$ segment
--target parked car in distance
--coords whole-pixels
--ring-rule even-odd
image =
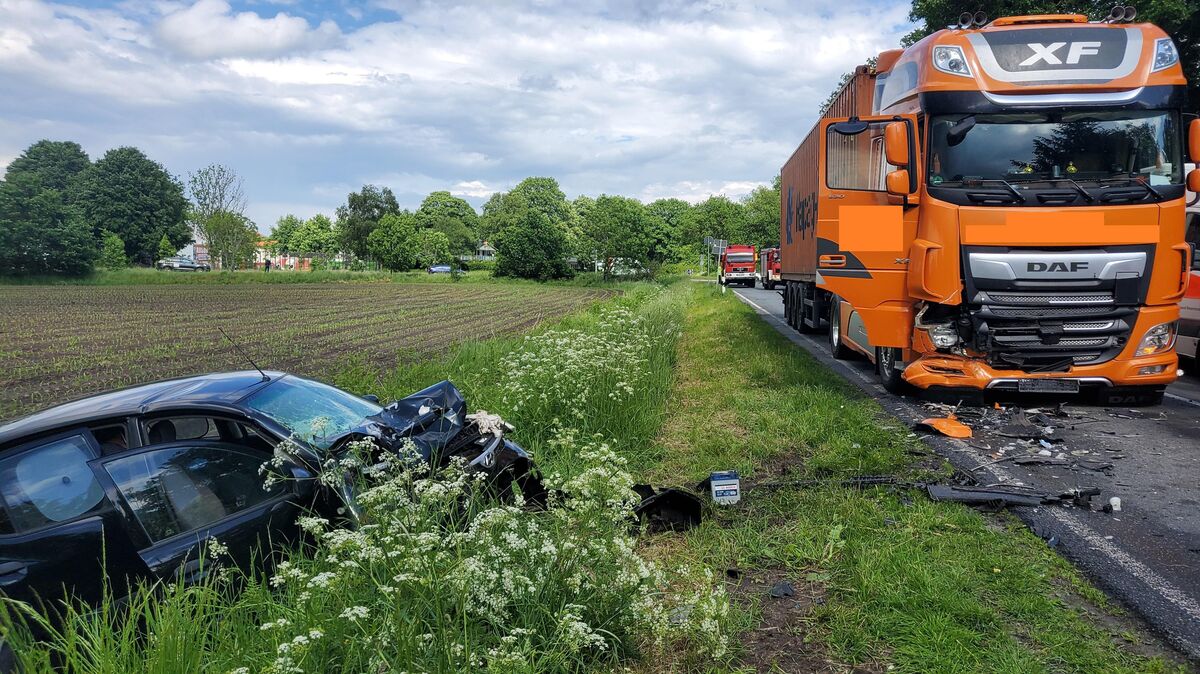
[[[427,268],[427,272],[430,274],[445,273],[451,273],[451,266],[447,264],[440,264],[438,265],[434,265]]]
[[[177,271],[211,271],[211,266],[206,263],[200,263],[195,261],[191,258],[182,256],[176,256],[162,259],[156,262],[156,268],[160,270]]]
[[[297,517],[309,510],[335,521],[339,511],[356,513],[351,483],[329,489],[316,478],[328,460],[341,458],[351,440],[373,438],[382,453],[397,451],[411,441],[426,461],[460,456],[506,485],[518,482],[525,494],[544,494],[527,454],[492,428],[486,434],[466,416],[465,401],[450,382],[442,382],[385,407],[371,397],[360,397],[326,384],[280,372],[240,371],[170,380],[104,393],[54,407],[0,426],[0,594],[22,601],[62,598],[64,590],[94,606],[102,597],[105,578],[115,596],[124,596],[131,581],[181,578],[194,583],[204,572],[201,545],[208,539],[218,539],[242,568],[263,559],[257,547],[300,539]],[[275,458],[285,479],[265,487],[259,467]]]

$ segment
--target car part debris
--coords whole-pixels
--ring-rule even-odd
[[[972,429],[968,426],[960,421],[955,414],[951,413],[945,417],[937,417],[927,418],[923,420],[916,425],[916,430],[927,430],[937,432],[948,437],[961,439],[970,438],[973,434]]]
[[[740,479],[737,471],[722,471],[711,473],[708,481],[713,502],[722,505],[732,505],[740,502]]]
[[[657,489],[649,485],[636,485],[632,488],[643,499],[634,509],[635,515],[645,524],[649,533],[658,533],[668,531],[681,532],[701,524],[703,506],[700,497],[687,490],[675,488]]]
[[[1052,495],[1038,491],[1016,488],[961,486],[934,484],[928,484],[925,489],[930,498],[936,501],[952,501],[970,504],[1000,507],[1005,506],[1038,506],[1055,500]]]
[[[1109,506],[1112,512],[1117,512],[1121,511],[1121,498],[1114,496],[1109,499]]]
[[[794,596],[795,592],[793,584],[788,581],[784,580],[776,583],[769,589],[768,593],[771,598],[781,598]]]
[[[1061,459],[1039,453],[1034,455],[1022,456],[1012,458],[1013,463],[1019,465],[1069,465],[1070,462],[1065,459]]]

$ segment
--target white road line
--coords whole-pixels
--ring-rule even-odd
[[[1132,577],[1141,581],[1194,620],[1200,621],[1200,602],[1186,593],[1111,541],[1106,539],[1078,518],[1075,514],[1055,509],[1045,509],[1053,518],[1097,551],[1106,555]],[[820,343],[808,336],[793,332],[790,326],[752,300],[740,293],[734,292],[738,297],[760,312],[780,331],[787,337],[799,337],[819,347]],[[960,440],[948,439],[955,447],[982,464],[990,460],[974,447]],[[1020,480],[999,465],[991,465],[987,469],[997,481],[1021,484]],[[853,373],[868,384],[875,384],[874,380],[865,376],[857,369],[847,365],[843,368]],[[919,415],[921,411],[904,400],[898,400],[906,409]],[[1168,393],[1166,395],[1194,404],[1200,404],[1185,398]]]
[[[1200,407],[1200,401],[1166,391],[1164,395],[1169,398],[1195,406]]]

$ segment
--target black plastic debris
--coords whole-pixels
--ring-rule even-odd
[[[768,593],[771,598],[781,598],[794,596],[795,594],[794,586],[788,581],[784,580],[776,583],[769,589]]]
[[[701,523],[703,507],[700,497],[693,493],[682,489],[674,488],[656,489],[649,485],[635,485],[633,489],[642,499],[634,511],[641,522],[645,523],[649,533],[671,531],[682,532]]]
[[[1015,506],[1038,506],[1055,500],[1051,495],[1037,491],[1017,488],[962,486],[930,484],[925,488],[931,499],[937,501],[954,501],[968,504],[994,507]]]

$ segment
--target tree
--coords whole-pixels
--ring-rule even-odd
[[[683,224],[682,239],[688,245],[699,246],[705,236],[728,240],[732,243],[744,243],[732,239],[744,231],[744,211],[741,205],[722,195],[708,197],[709,198],[691,208],[688,212]]]
[[[758,186],[742,199],[744,218],[744,229],[736,237],[739,243],[747,243],[760,248],[777,245],[779,241],[781,201],[780,190],[780,180],[777,175],[771,187]]]
[[[393,271],[406,271],[416,266],[413,248],[410,243],[417,230],[416,219],[411,213],[406,211],[398,214],[388,214],[383,217],[376,228],[368,237],[368,249],[370,256],[386,269]]]
[[[515,221],[510,216],[510,211],[505,206],[504,200],[507,193],[497,192],[492,194],[484,204],[482,209],[483,213],[479,220],[477,233],[481,241],[490,241],[494,239],[496,234],[506,225]]]
[[[166,235],[164,234],[159,243],[157,254],[157,259],[162,259],[172,257],[175,255],[178,249],[173,246]]]
[[[288,214],[278,219],[269,236],[271,241],[270,248],[274,254],[289,254],[293,251],[292,240],[294,233],[304,224],[304,220],[293,214]]]
[[[1147,0],[1137,3],[1137,20],[1156,24],[1167,32],[1175,41],[1188,81],[1190,109],[1200,109],[1200,11],[1196,11],[1195,0]],[[1108,15],[1114,3],[1108,0],[977,0],[966,9],[981,10],[991,18],[1016,15],[1078,13],[1086,14],[1092,19],[1100,19]],[[965,6],[952,0],[913,0],[909,19],[922,25],[904,38],[903,45],[908,46],[946,26],[956,24]]]
[[[417,229],[409,241],[409,248],[418,267],[426,268],[436,264],[447,263],[451,261],[450,239],[442,232],[425,228]]]
[[[219,213],[244,214],[246,203],[243,188],[243,180],[231,168],[218,164],[212,164],[189,175],[187,185],[192,205],[189,220],[197,239],[211,246],[212,242],[211,234],[208,228],[209,224],[222,222],[213,218]]]
[[[90,271],[98,253],[97,242],[90,229],[80,218],[77,210],[69,205],[63,192],[45,187],[40,176],[34,171],[14,169],[10,166],[4,181],[0,181],[0,275],[56,274],[81,275]]]
[[[568,240],[563,227],[552,222],[539,210],[527,206],[522,210],[518,208],[524,197],[515,196],[512,209],[522,214],[496,236],[497,264],[494,273],[498,276],[510,276],[543,280],[554,278],[568,278],[574,274],[566,262],[568,250]]]
[[[456,197],[445,191],[438,191],[432,193],[425,198],[415,215],[418,227],[436,230],[446,235],[452,252],[458,254],[468,254],[474,252],[478,240],[477,235],[479,216],[471,205],[463,199]]]
[[[682,260],[684,256],[683,246],[691,242],[684,242],[681,237],[685,222],[691,209],[691,205],[680,199],[673,198],[656,200],[647,205],[647,211],[650,216],[650,259],[661,262]]]
[[[321,213],[310,218],[297,228],[289,240],[290,252],[294,255],[302,257],[310,257],[320,260],[326,260],[334,256],[338,252],[339,244],[338,237],[330,218]]]
[[[521,181],[508,195],[520,197],[526,206],[543,215],[553,224],[563,224],[568,222],[572,216],[571,206],[555,179],[548,177],[530,177]]]
[[[222,211],[218,211],[210,215],[204,227],[209,237],[209,251],[211,256],[220,261],[221,269],[235,269],[247,266],[253,261],[258,241],[261,237],[255,225],[242,214]]]
[[[42,188],[55,190],[65,194],[79,174],[91,165],[90,159],[77,142],[41,140],[32,145],[20,156],[11,162],[7,169],[7,175],[32,174],[38,176]]]
[[[641,203],[634,199],[620,196],[600,195],[582,217],[583,240],[588,248],[594,251],[594,257],[603,264],[603,271],[605,278],[611,277],[615,261],[619,259],[646,263],[651,241],[648,234],[650,217]]]
[[[367,257],[369,253],[367,242],[369,236],[385,215],[400,213],[398,203],[392,191],[388,188],[367,184],[358,192],[351,192],[347,197],[347,203],[336,210],[338,239],[343,249],[358,257]]]
[[[101,235],[102,243],[100,257],[98,261],[99,266],[105,269],[112,270],[124,269],[130,265],[125,252],[125,244],[117,234],[105,230]]]
[[[133,146],[109,150],[103,157],[80,174],[71,199],[97,236],[103,229],[115,233],[124,241],[127,255],[134,263],[149,264],[153,262],[159,243],[164,235],[177,250],[192,241],[191,231],[185,220],[187,205],[181,185],[159,165]]]

